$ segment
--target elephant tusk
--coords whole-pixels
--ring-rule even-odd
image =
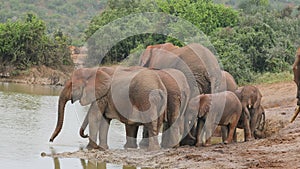
[[[296,118],[298,115],[300,111],[300,106],[297,106],[297,107],[292,118],[290,122],[292,123]]]

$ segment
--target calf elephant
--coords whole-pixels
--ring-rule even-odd
[[[206,145],[207,141],[209,141],[211,134],[214,130],[210,124],[218,122],[218,125],[226,126],[228,129],[228,136],[224,142],[226,144],[232,142],[236,127],[238,123],[240,117],[242,113],[242,105],[237,97],[234,93],[229,91],[213,94],[206,94],[197,96],[191,99],[188,105],[187,111],[186,116],[187,114],[187,120],[196,122],[192,119],[196,119],[198,118],[196,146],[200,146],[201,144]],[[200,125],[199,121],[205,121],[204,126]],[[213,114],[212,118],[208,118],[208,114]],[[222,110],[222,112],[214,111],[215,110]],[[219,103],[225,102],[223,105]],[[224,105],[224,107],[221,106]],[[202,129],[203,126],[203,131]],[[192,137],[194,136],[189,136]]]
[[[97,69],[96,72],[84,80],[78,80],[75,75],[73,84],[71,88],[65,87],[60,96],[65,98],[73,98],[80,99],[80,105],[87,105],[92,103],[99,99],[107,98],[107,104],[104,111],[105,113],[105,117],[109,119],[117,119],[126,124],[126,131],[127,137],[126,147],[136,147],[136,139],[127,139],[130,138],[136,138],[136,132],[139,125],[143,125],[147,127],[149,135],[149,143],[148,150],[158,149],[159,147],[157,136],[163,120],[164,112],[166,110],[167,102],[167,92],[165,87],[161,80],[155,71],[139,67],[122,67],[118,66],[114,67]],[[50,140],[53,141],[61,129],[63,120],[63,112],[58,112],[58,116],[57,126]],[[96,129],[90,132],[98,133],[99,121],[95,120],[95,123],[89,119],[89,125]],[[90,141],[96,142],[96,134],[92,133],[90,136]],[[64,105],[59,105],[59,107],[64,107]],[[68,93],[67,97],[64,95]],[[67,102],[61,102],[65,104]]]
[[[220,87],[220,89],[233,92],[237,90],[238,88],[238,86],[233,77],[229,72],[225,71],[221,71],[222,75],[222,79]],[[194,145],[194,140],[196,140],[189,136],[184,139],[181,144],[184,145]],[[221,136],[222,127],[220,126],[218,126],[214,134],[214,135]],[[202,120],[201,119],[198,123],[198,125],[202,126],[204,125],[204,121]],[[196,133],[195,131],[190,133],[194,134],[193,135],[193,137],[197,134]],[[227,131],[226,129],[225,132]],[[202,128],[201,126],[200,128]],[[225,141],[224,139],[223,141]]]
[[[254,86],[248,85],[242,87],[238,89],[235,93],[241,102],[243,108],[243,112],[239,121],[238,128],[240,128],[244,129],[245,139],[245,141],[249,141],[249,140],[253,139],[255,129],[256,129],[257,120],[260,116],[259,109],[261,104],[261,100],[262,96],[258,88]]]
[[[162,140],[161,146],[166,148],[173,147],[177,147],[181,138],[183,134],[184,118],[183,114],[187,106],[190,93],[190,90],[186,79],[183,73],[178,70],[174,69],[165,69],[161,70],[154,70],[159,76],[166,87],[167,91],[167,108],[166,113],[164,117]],[[86,137],[83,132],[86,127],[88,123],[88,119],[97,119],[98,121],[102,120],[101,114],[99,118],[99,114],[92,111],[90,113],[91,107],[86,118],[80,130],[80,134],[82,137]],[[144,126],[144,134],[143,132],[144,137],[139,146],[142,147],[148,146],[148,139],[144,139],[144,138],[148,138],[148,130]],[[107,143],[103,139],[99,138],[100,142]],[[99,103],[103,110],[103,102]],[[99,131],[103,132],[102,126]],[[90,118],[87,117],[90,116]],[[104,111],[99,111],[102,112]]]

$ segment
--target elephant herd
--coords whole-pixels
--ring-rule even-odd
[[[103,66],[96,68],[83,68],[75,70],[61,92],[59,97],[57,125],[50,139],[51,143],[60,132],[63,126],[65,106],[68,101],[74,102],[78,100],[82,106],[91,105],[80,129],[80,136],[89,138],[88,149],[108,149],[107,138],[110,121],[116,119],[125,124],[126,134],[126,141],[125,148],[137,148],[137,134],[139,126],[143,125],[143,139],[139,144],[139,148],[146,148],[151,151],[161,148],[171,148],[183,145],[206,146],[210,144],[210,139],[217,127],[221,126],[222,141],[226,144],[236,140],[236,128],[244,129],[245,141],[262,137],[261,132],[264,128],[265,113],[261,103],[261,94],[257,87],[251,86],[238,87],[233,77],[227,72],[221,70],[215,56],[204,46],[195,43],[180,47],[167,43],[147,47],[145,51],[140,58],[139,66]],[[158,135],[162,131],[161,145],[159,144]],[[85,135],[84,131],[89,125],[89,135]]]

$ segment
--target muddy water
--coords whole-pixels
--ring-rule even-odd
[[[76,151],[87,144],[87,139],[81,139],[78,133],[79,128],[89,107],[81,107],[78,103],[72,104],[69,101],[66,106],[65,121],[63,128],[61,132],[53,143],[49,143],[48,141],[56,125],[58,95],[61,89],[60,87],[56,87],[29,85],[6,83],[0,83],[0,168],[19,169],[37,169],[41,168],[46,169],[71,169],[114,168],[126,168],[128,167],[77,159],[54,159],[47,157],[41,157],[42,152],[49,154],[56,152]],[[125,126],[117,121],[113,121],[110,128],[108,141],[110,149],[117,149],[122,148],[125,142]]]

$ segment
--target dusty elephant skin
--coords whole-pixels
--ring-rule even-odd
[[[161,70],[155,70],[155,71],[162,81],[165,86],[167,90],[167,108],[164,117],[162,140],[161,146],[165,148],[172,147],[179,147],[179,142],[183,134],[183,127],[184,117],[183,113],[187,106],[190,93],[189,87],[187,83],[186,79],[182,72],[178,70],[174,69],[163,69]],[[101,124],[99,130],[100,135],[99,136],[99,147],[103,148],[107,148],[107,140],[106,142],[107,134],[107,128],[111,119],[107,119],[107,114],[104,112],[106,108],[107,99],[103,98],[96,101],[97,102],[93,102],[85,119],[80,130],[80,135],[85,138],[88,136],[84,134],[84,131],[90,119],[93,123],[97,122]],[[140,147],[148,147],[148,139],[143,139],[141,143],[140,142]],[[148,138],[148,132],[146,127],[144,127],[144,138]],[[134,132],[134,136],[136,136],[137,128],[132,131],[128,131],[127,133]],[[94,86],[90,85],[86,85],[85,90],[89,88]],[[90,126],[90,131],[97,131]],[[96,148],[98,147],[89,146],[93,144],[89,144],[88,147],[92,148]],[[98,105],[99,108],[93,108]],[[96,138],[93,135],[92,138]]]
[[[167,105],[167,92],[165,87],[161,80],[155,71],[140,67],[117,67],[93,69],[80,69],[75,72],[72,77],[72,83],[66,85],[61,94],[60,99],[62,98],[63,102],[60,101],[59,105],[58,118],[57,126],[50,140],[51,142],[55,138],[60,131],[62,125],[64,113],[64,105],[69,99],[73,102],[80,99],[80,105],[87,105],[92,103],[99,99],[107,99],[107,101],[103,101],[98,111],[96,110],[99,106],[98,102],[92,105],[89,114],[94,116],[96,118],[89,117],[90,134],[89,138],[90,142],[88,146],[95,148],[95,143],[97,143],[97,136],[99,125],[101,130],[108,129],[109,123],[109,119],[117,119],[126,124],[127,143],[125,145],[126,148],[136,148],[136,136],[138,125],[144,125],[148,128],[149,136],[149,142],[148,149],[150,150],[159,148],[157,137],[159,129],[162,124],[165,110]],[[102,114],[98,112],[104,112],[108,124],[102,127],[100,122]],[[99,147],[106,148],[106,141],[101,142],[108,138],[101,138],[100,141],[101,145]],[[105,132],[98,135],[107,136],[107,131],[104,131]]]
[[[238,128],[244,129],[244,135],[245,133],[244,140],[247,141],[252,140],[254,137],[254,133],[257,126],[257,122],[260,117],[261,117],[263,109],[261,103],[262,95],[258,88],[254,86],[248,85],[241,87],[237,90],[236,89],[235,93],[241,102],[242,103],[243,111],[242,115],[238,124]]]
[[[164,148],[178,147],[181,139],[185,134],[183,130],[184,122],[184,113],[186,109],[190,95],[190,89],[186,78],[182,72],[178,70],[168,68],[170,69],[166,69],[156,70],[156,72],[162,80],[162,81],[165,86],[167,90],[167,107],[163,125],[161,146]],[[144,128],[143,133],[143,138],[140,144],[140,147],[143,147],[147,145],[147,139],[144,139],[149,137],[146,128]]]
[[[200,146],[202,144],[206,145],[211,136],[214,131],[214,125],[210,125],[219,117],[212,118],[213,121],[209,121],[212,119],[207,118],[209,113],[213,113],[215,117],[216,116],[221,116],[218,124],[224,126],[228,129],[228,135],[224,136],[223,140],[225,144],[232,142],[235,131],[237,124],[242,112],[242,106],[239,100],[234,93],[229,91],[213,94],[208,94],[200,95],[196,97],[191,99],[188,106],[186,120],[192,121],[193,117],[198,117],[198,121],[203,119],[204,125],[202,123],[198,123],[197,128],[197,139],[196,146]],[[219,100],[225,100],[224,107],[219,107],[223,105]]]

